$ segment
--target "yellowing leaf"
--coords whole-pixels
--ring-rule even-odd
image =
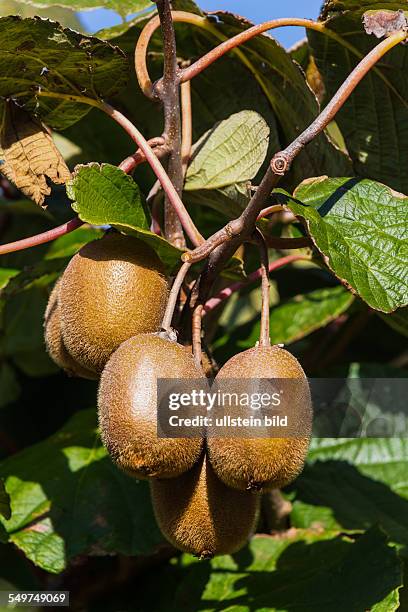
[[[47,177],[53,182],[59,184],[65,183],[71,177],[70,172],[46,128],[22,109],[10,102],[4,105],[0,139],[0,172],[8,179],[15,184],[20,191],[40,205],[44,204],[45,196],[50,195],[51,189],[47,183]]]

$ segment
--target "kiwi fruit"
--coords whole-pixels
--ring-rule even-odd
[[[59,296],[60,315],[64,343],[71,356],[86,369],[100,373],[112,353],[127,339],[140,333],[159,331],[168,296],[168,284],[161,261],[150,247],[138,239],[111,231],[102,238],[88,243],[72,258],[62,277]]]
[[[129,474],[139,478],[153,477],[170,478],[175,477],[190,469],[200,457],[203,444],[203,438],[159,438],[157,432],[157,382],[158,378],[173,379],[203,379],[204,375],[196,366],[191,352],[184,346],[155,334],[142,334],[125,341],[113,354],[102,373],[98,396],[99,422],[103,441],[115,463]]]
[[[150,485],[153,507],[157,522],[165,538],[178,549],[195,555],[202,559],[222,554],[232,554],[244,546],[256,528],[261,496],[232,489],[224,485],[216,476],[204,452],[202,458],[190,471],[172,480],[151,480]]]
[[[49,355],[58,366],[67,372],[70,376],[76,376],[88,379],[96,379],[97,375],[83,367],[73,359],[67,350],[62,337],[60,318],[59,297],[60,279],[58,279],[50,295],[45,314],[44,327],[45,342]]]
[[[295,423],[302,433],[302,437],[279,438],[275,437],[254,438],[246,437],[219,437],[208,432],[207,442],[209,459],[216,474],[225,484],[236,489],[257,491],[283,487],[295,479],[303,468],[309,445],[312,419],[312,407],[309,387],[302,367],[293,355],[279,346],[269,346],[250,349],[234,356],[221,368],[215,380],[221,390],[223,379],[240,379],[240,384],[250,386],[250,379],[247,384],[245,379],[263,378],[270,379],[296,379],[300,381],[290,389],[291,396],[285,398],[286,407]],[[236,408],[242,411],[241,406]]]

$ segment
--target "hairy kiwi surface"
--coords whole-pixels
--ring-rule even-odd
[[[60,317],[59,298],[60,278],[55,285],[50,295],[45,314],[44,327],[45,342],[49,355],[58,366],[67,372],[70,376],[76,376],[88,379],[96,379],[97,375],[83,367],[71,356],[67,350],[62,337]]]
[[[312,417],[312,407],[309,387],[303,370],[296,358],[289,352],[277,346],[253,348],[235,355],[222,367],[216,378],[219,389],[223,389],[223,379],[240,380],[240,384],[244,389],[246,384],[250,385],[250,379],[298,379],[293,386],[288,386],[292,396],[285,398],[284,404],[290,412],[290,418],[295,420],[295,424],[305,436],[281,438],[275,437],[252,438],[248,437],[218,437],[209,430],[207,443],[209,458],[216,474],[226,485],[242,490],[252,490],[256,491],[282,487],[294,480],[303,468],[309,445]],[[224,380],[224,384],[231,391],[230,385]]]
[[[100,373],[112,353],[127,339],[139,333],[159,331],[168,296],[168,284],[161,261],[150,247],[138,239],[109,231],[103,238],[88,243],[72,258],[62,277],[59,299],[63,339],[67,349],[74,359],[87,369]]]
[[[125,341],[108,361],[101,378],[98,396],[99,420],[103,440],[113,459],[120,468],[134,476],[142,478],[149,477],[171,478],[177,476],[190,469],[200,457],[203,444],[202,438],[159,438],[157,434],[157,382],[158,378],[177,379],[204,379],[203,373],[196,367],[192,354],[187,348],[153,334],[142,334]]]
[[[238,491],[225,486],[216,476],[204,452],[199,462],[188,472],[172,480],[152,480],[150,483],[153,506],[157,522],[163,534],[170,543],[180,550],[193,554],[203,559],[222,554],[232,554],[244,546],[256,528],[261,497],[252,493]]]

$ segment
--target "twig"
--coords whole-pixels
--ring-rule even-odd
[[[262,278],[262,268],[260,268],[250,274],[244,282],[240,281],[235,283],[228,287],[223,289],[215,296],[206,301],[204,308],[204,314],[210,312],[225,300],[229,298],[234,293],[254,282]],[[268,274],[289,264],[299,261],[310,261],[310,258],[303,255],[290,255],[279,259],[270,263],[268,266]]]
[[[142,163],[146,161],[146,157],[140,148],[134,154],[128,157],[120,163],[118,167],[126,173],[129,174],[138,166]],[[155,155],[160,158],[168,154],[168,146],[164,138],[162,136],[153,138],[147,141],[149,145],[154,151]]]
[[[174,313],[175,308],[181,287],[188,272],[190,268],[191,264],[189,263],[184,263],[181,267],[173,283],[170,293],[162,323],[162,329],[167,332],[172,332],[171,325]]]
[[[277,204],[278,205],[273,205],[261,210],[257,218],[257,220],[259,220],[272,214],[279,212],[286,212],[287,210],[284,206]]]
[[[191,93],[191,85],[189,81],[181,85],[181,103],[182,125],[182,137],[181,152],[183,171],[183,177],[185,178],[191,154],[193,133],[192,132],[192,116]]]
[[[392,48],[406,39],[408,35],[406,32],[397,32],[381,42],[362,59],[336,93],[324,109],[310,126],[305,130],[284,150],[276,154],[271,161],[271,168],[274,173],[281,176],[285,174],[290,168],[293,161],[303,148],[322,132],[334,118],[360,82],[375,64]]]
[[[250,28],[230,39],[224,35],[205,17],[182,11],[172,11],[173,22],[187,23],[206,30],[222,41],[220,45],[206,54],[195,63],[184,69],[181,75],[181,82],[186,82],[195,76],[225,54],[232,50],[236,52],[243,61],[244,57],[237,47],[254,37],[267,31],[286,26],[298,26],[317,31],[339,42],[357,56],[362,57],[361,53],[346,40],[342,39],[336,32],[325,27],[325,23],[305,19],[291,18],[275,19]],[[156,16],[149,21],[140,35],[135,51],[135,69],[139,84],[144,94],[151,99],[155,98],[155,86],[152,82],[149,75],[146,58],[150,40],[154,33],[160,25],[160,19]]]
[[[170,0],[156,0],[161,26],[164,49],[164,73],[156,92],[163,105],[164,111],[164,133],[169,149],[167,172],[176,192],[181,197],[184,181],[181,147],[181,129],[180,106],[179,73],[174,27],[170,5]],[[165,198],[164,233],[166,238],[173,244],[182,250],[186,247],[183,231],[183,226],[168,194],[166,192]]]
[[[29,248],[52,241],[75,230],[85,223],[78,218],[73,218],[73,219],[57,227],[37,235],[7,244],[0,245],[0,255],[2,255],[22,250]]]
[[[324,23],[306,19],[290,18],[282,18],[269,21],[252,27],[223,42],[215,48],[210,51],[190,66],[182,70],[181,77],[181,83],[190,80],[199,74],[222,56],[255,37],[267,31],[281,27],[290,26],[298,26],[322,32],[325,30]]]
[[[258,245],[259,251],[260,252],[261,266],[260,270],[262,281],[262,303],[260,327],[260,336],[259,345],[262,347],[270,347],[270,333],[269,310],[270,291],[269,276],[269,261],[268,250],[263,235],[259,230],[255,230],[254,237]]]

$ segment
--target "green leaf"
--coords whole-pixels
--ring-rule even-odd
[[[251,111],[242,111],[233,115],[213,128],[211,132],[203,137],[202,142],[199,142],[192,161],[189,166],[186,177],[185,191],[201,189],[216,189],[254,178],[264,161],[268,148],[270,130],[266,122],[258,113]]]
[[[402,584],[401,565],[395,550],[388,546],[385,534],[378,529],[373,529],[354,542],[344,536],[310,531],[296,531],[289,535],[276,538],[264,536],[255,537],[248,548],[234,555],[217,557],[209,563],[192,562],[190,557],[184,557],[184,563],[188,565],[189,569],[176,592],[174,609],[183,612],[193,609],[207,612],[224,611],[248,612],[252,611],[273,612],[283,611],[312,612],[319,610],[329,610],[335,612],[371,610],[393,594],[394,601],[398,601],[398,590]]]
[[[173,246],[165,239],[149,231],[150,221],[149,214],[145,206],[138,186],[132,179],[117,167],[106,164],[101,165],[92,163],[86,166],[77,167],[74,178],[67,186],[67,192],[70,199],[74,201],[73,208],[82,220],[95,225],[110,225],[125,233],[134,235],[148,244],[155,250],[169,271],[173,270],[179,265],[182,251]]]
[[[408,176],[406,170],[408,163],[408,83],[406,77],[406,68],[408,60],[408,49],[406,45],[400,45],[383,57],[376,67],[368,73],[338,113],[336,119],[343,135],[357,175],[369,178],[375,178],[399,191],[408,193]],[[339,37],[335,40],[327,35],[308,30],[308,37],[312,52],[325,84],[327,101],[331,98],[357,64],[380,41],[374,36],[370,36],[365,33],[362,18],[364,13],[370,9],[407,10],[406,2],[387,0],[327,0],[322,11],[321,19],[326,20],[326,27]]]
[[[123,18],[128,15],[145,9],[151,7],[151,0],[18,0],[19,3],[26,4],[36,7],[42,8],[55,7],[63,7],[75,11],[81,11],[99,8],[109,9],[118,12]]]
[[[1,408],[15,401],[19,398],[21,390],[15,371],[6,361],[2,361],[0,365],[0,408]]]
[[[390,314],[382,315],[381,314],[381,318],[393,329],[397,332],[407,337],[408,337],[408,308],[401,308]]]
[[[72,557],[82,554],[105,554],[118,553],[133,555],[149,553],[162,540],[153,518],[147,483],[136,481],[118,470],[111,461],[100,441],[96,428],[95,411],[81,411],[69,421],[64,428],[49,438],[0,463],[0,474],[5,478],[13,509],[11,520],[2,522],[12,541],[34,563],[47,571],[55,573],[63,571]]]
[[[408,198],[379,183],[365,179],[357,179],[320,177],[303,182],[296,190],[293,197],[288,200],[287,204],[294,214],[304,219],[308,230],[315,245],[322,255],[327,265],[343,284],[358,295],[374,309],[388,313],[408,304],[408,237],[407,210]]]
[[[210,190],[202,189],[191,191],[185,191],[183,194],[183,203],[193,206],[207,206],[219,212],[226,217],[230,219],[236,218],[246,207],[249,202],[251,195],[248,182],[229,185],[223,188]]]
[[[90,106],[80,102],[85,97],[94,100],[106,99],[118,94],[128,81],[128,64],[121,50],[105,42],[62,27],[58,23],[39,18],[27,19],[11,16],[0,19],[0,70],[2,77],[0,84],[0,97],[18,99],[25,109],[39,115],[46,124],[56,129],[63,129],[74,123],[89,112]],[[68,96],[77,96],[79,101],[73,101]],[[58,97],[47,97],[47,93],[53,94]]]
[[[19,273],[19,270],[17,269],[4,268],[0,268],[0,289],[1,289],[7,285],[8,281]]]
[[[308,463],[304,471],[291,487],[295,497],[292,515],[293,524],[302,528],[318,524],[326,529],[365,530],[371,525],[379,524],[388,534],[393,541],[404,547],[404,554],[406,555],[408,540],[408,526],[406,518],[408,509],[408,441],[404,438],[366,438],[362,439],[340,438],[315,439],[312,442],[308,457]]]
[[[11,517],[11,513],[10,498],[5,488],[4,483],[2,479],[0,479],[0,514],[8,521]]]

